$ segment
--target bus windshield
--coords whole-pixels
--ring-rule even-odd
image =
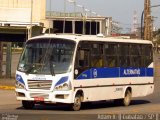
[[[39,74],[52,75],[65,73],[70,71],[71,69],[72,62],[75,45],[75,42],[73,41],[61,39],[54,38],[50,39],[44,38],[46,39],[41,39],[31,40],[27,42],[24,50],[21,56],[20,61],[18,67],[18,71],[24,72],[27,74]]]

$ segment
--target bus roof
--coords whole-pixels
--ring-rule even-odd
[[[129,43],[133,43],[148,44],[152,44],[152,42],[148,40],[128,39],[121,38],[107,37],[99,37],[95,35],[82,35],[66,34],[46,34],[38,36],[37,36],[30,39],[28,40],[34,40],[42,38],[58,38],[72,40],[76,42],[83,41],[98,41],[107,42],[105,41],[110,42],[116,42]]]

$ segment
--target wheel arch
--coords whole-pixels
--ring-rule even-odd
[[[84,97],[84,93],[82,89],[77,89],[74,94],[73,99],[77,96],[75,95],[80,95],[81,96],[81,100],[83,103]]]
[[[124,99],[127,89],[128,90],[131,92],[132,95],[132,87],[131,86],[127,86],[124,91],[123,96]]]

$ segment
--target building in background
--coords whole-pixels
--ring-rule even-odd
[[[110,36],[111,34],[112,22],[112,18],[110,17],[92,16],[83,16],[83,14],[78,12],[76,13],[65,13],[65,14],[61,12],[47,11],[46,18],[47,24],[44,24],[47,26],[46,29],[48,28],[52,28],[54,33],[73,33],[73,27],[75,27],[75,34],[95,35],[100,33],[104,35],[105,36]]]
[[[0,0],[0,35],[1,41],[24,41],[29,37],[30,31],[32,27],[30,26],[43,26],[43,21],[45,20],[46,8],[46,1],[44,0]]]
[[[101,33],[105,36],[110,36],[112,31],[112,18],[110,17],[93,16],[85,15],[81,12],[77,13],[63,13],[50,11],[46,11],[46,0],[0,0],[0,35],[1,41],[24,41],[30,37],[33,36],[31,37],[41,34],[41,33],[46,31],[54,33],[71,33],[80,34],[97,35],[95,34]]]
[[[18,24],[21,23],[30,23],[32,18],[32,22],[35,23],[40,23],[45,19],[46,9],[46,4],[45,0],[0,0],[0,20],[1,24],[5,23],[6,22],[10,23],[12,25],[13,22]],[[31,10],[32,12],[32,17],[31,14]]]

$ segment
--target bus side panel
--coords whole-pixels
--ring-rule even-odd
[[[74,87],[75,89],[79,89],[83,91],[84,95],[84,101],[92,101],[105,100],[114,99],[123,98],[126,90],[129,87],[131,87],[132,93],[132,97],[136,97],[145,96],[150,94],[153,93],[154,87],[153,81],[153,77],[142,77],[144,78],[139,77],[135,77],[129,78],[130,77],[126,77],[122,78],[112,78],[98,79],[80,80],[75,80],[73,81]]]

